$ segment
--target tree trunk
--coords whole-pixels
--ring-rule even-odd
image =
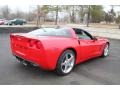
[[[90,19],[90,5],[88,6],[88,10],[87,21],[87,27],[89,27]]]
[[[72,23],[75,23],[75,13],[74,6],[73,4],[73,8],[72,17]]]
[[[58,4],[56,7],[56,14],[55,25],[59,24],[58,23]]]
[[[41,22],[40,21],[41,16],[40,18],[40,6],[38,4],[37,9],[37,26],[38,28]]]

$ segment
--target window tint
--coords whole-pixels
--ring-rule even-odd
[[[90,34],[83,30],[79,29],[73,28],[75,32],[79,39],[85,39],[89,40],[93,38],[92,37]]]
[[[77,35],[79,39],[91,39],[85,32],[81,31],[82,32],[77,34]]]
[[[43,29],[38,29],[28,33],[28,34],[38,36],[59,36],[70,37],[71,35],[70,31],[67,29],[63,29],[65,28],[61,29],[49,28],[41,28]]]

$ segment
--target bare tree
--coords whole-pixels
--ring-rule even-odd
[[[58,19],[58,10],[59,8],[57,4],[56,9],[56,14],[55,25],[57,25]]]
[[[57,5],[53,5],[55,6],[50,6],[49,10],[53,12],[54,14],[55,12],[55,25],[59,24],[58,23],[58,13],[61,12],[62,9],[61,6]]]
[[[15,11],[15,18],[23,18],[24,16],[24,12],[22,12],[18,7]]]
[[[3,18],[8,19],[9,19],[10,9],[7,4],[5,7],[4,5],[1,9],[1,11]]]
[[[41,10],[40,9],[40,5],[37,5],[37,26],[38,28],[41,22],[40,21],[41,18],[40,17]]]
[[[89,27],[90,17],[90,6],[89,4],[88,9],[87,20],[87,27]]]
[[[48,14],[50,10],[49,11],[50,6],[48,5],[43,5],[41,8],[42,15],[44,19],[44,23],[46,20],[47,14]]]

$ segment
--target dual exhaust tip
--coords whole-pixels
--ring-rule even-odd
[[[16,56],[18,62],[23,64],[25,66],[31,66],[29,65],[33,66],[38,67],[38,65],[31,62],[29,62]]]

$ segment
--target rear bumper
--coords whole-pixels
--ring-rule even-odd
[[[46,60],[48,59],[44,57],[43,59],[43,57],[37,58],[30,56],[32,57],[28,56],[24,56],[23,54],[19,53],[13,52],[13,56],[17,57],[29,62],[33,63],[37,65],[41,68],[45,70],[54,70],[56,68],[53,68],[53,65],[52,67],[49,60]]]
[[[21,59],[25,61],[27,61],[36,65],[39,66],[39,65],[33,62],[31,61],[33,60],[26,60],[25,58],[18,56],[14,54],[12,55],[18,59]]]

